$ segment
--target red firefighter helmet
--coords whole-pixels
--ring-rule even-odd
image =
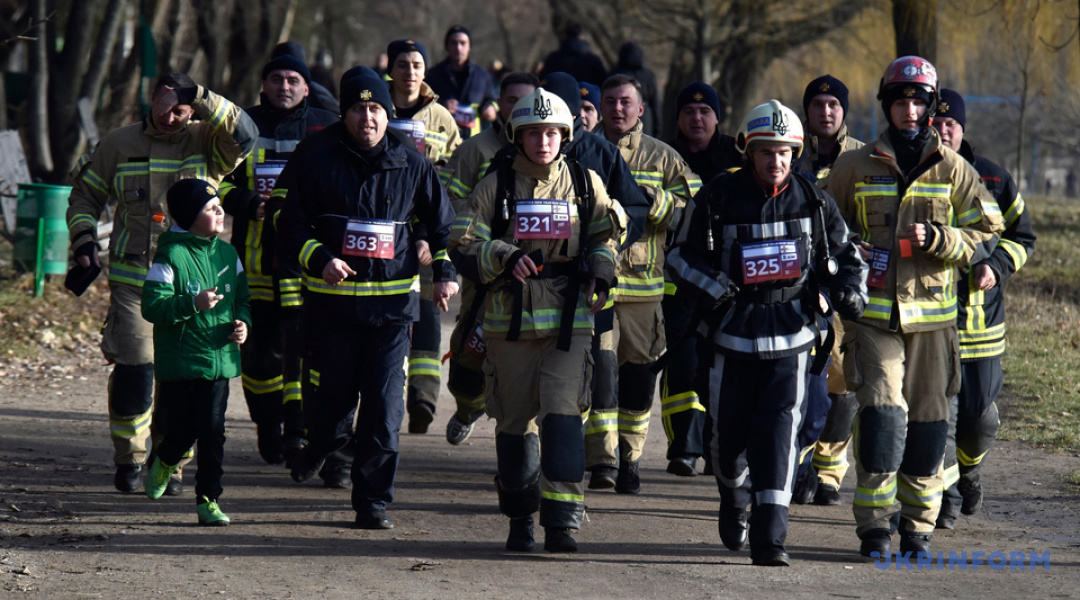
[[[904,56],[895,60],[887,67],[879,85],[878,98],[880,99],[885,88],[897,84],[919,84],[936,97],[938,89],[938,78],[936,68],[927,60],[917,56]]]

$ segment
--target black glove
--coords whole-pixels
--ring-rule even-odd
[[[179,104],[184,105],[191,105],[196,97],[198,86],[191,78],[184,73],[178,72],[172,72],[163,76],[159,79],[158,86],[165,85],[174,89],[177,95]]]
[[[716,279],[718,283],[725,288],[725,292],[716,300],[716,305],[718,306],[726,302],[735,296],[740,291],[739,288],[725,273],[721,272]]]
[[[97,255],[97,243],[92,241],[83,244],[72,253],[76,259],[75,265],[69,271],[65,279],[65,287],[71,291],[77,296],[81,296],[102,270],[100,261]],[[90,267],[82,267],[77,260],[80,256],[88,256],[90,260]]]
[[[83,244],[73,251],[73,256],[78,263],[78,258],[85,256],[89,258],[91,268],[95,267],[99,269],[102,267],[98,255],[97,243],[93,241],[90,241]]]
[[[929,222],[925,223],[926,229],[926,236],[924,241],[920,248],[921,250],[928,251],[933,247],[937,237],[937,227]]]
[[[839,314],[842,319],[854,321],[861,317],[865,308],[865,303],[861,293],[856,289],[849,287],[844,287],[832,293],[833,308]]]

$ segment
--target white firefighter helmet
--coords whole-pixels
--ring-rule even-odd
[[[793,152],[793,158],[798,158],[801,154],[804,143],[802,122],[793,111],[773,98],[767,103],[759,105],[752,109],[742,121],[736,140],[736,146],[739,152],[746,155],[751,144],[757,141],[782,143],[791,145]]]
[[[563,142],[573,141],[573,117],[565,101],[558,96],[541,88],[537,88],[534,92],[520,99],[513,107],[509,124],[506,134],[511,143],[516,141],[516,131],[521,128],[533,125],[547,125],[559,127],[563,130]]]

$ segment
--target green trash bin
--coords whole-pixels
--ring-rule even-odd
[[[16,218],[16,225],[13,258],[17,269],[33,272],[36,267],[39,224],[39,218],[44,220],[43,237],[43,274],[65,274],[68,269],[68,259],[69,237],[66,221],[66,212],[72,187],[34,183],[19,184]]]

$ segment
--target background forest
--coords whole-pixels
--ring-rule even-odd
[[[646,65],[656,73],[667,105],[684,83],[703,78],[719,90],[727,131],[747,108],[774,96],[799,111],[803,88],[810,79],[827,72],[846,82],[852,94],[848,122],[855,136],[869,141],[884,124],[874,93],[885,66],[898,55],[916,52],[936,64],[943,84],[968,97],[968,137],[981,153],[1009,168],[1026,191],[1076,192],[1075,159],[1080,128],[1080,0],[553,0],[526,2],[501,0],[0,0],[0,64],[6,74],[0,82],[0,130],[19,128],[33,179],[63,184],[73,163],[101,133],[142,116],[148,89],[158,74],[178,70],[244,106],[257,103],[260,69],[276,42],[295,39],[307,48],[309,65],[321,64],[336,75],[356,64],[373,65],[389,40],[407,36],[426,44],[433,64],[446,56],[440,45],[446,28],[459,22],[472,30],[473,60],[488,68],[496,60],[515,70],[530,70],[558,45],[559,33],[572,21],[581,24],[594,51],[613,67],[622,41],[636,40],[647,49]],[[673,131],[674,115],[659,106],[666,139]]]

